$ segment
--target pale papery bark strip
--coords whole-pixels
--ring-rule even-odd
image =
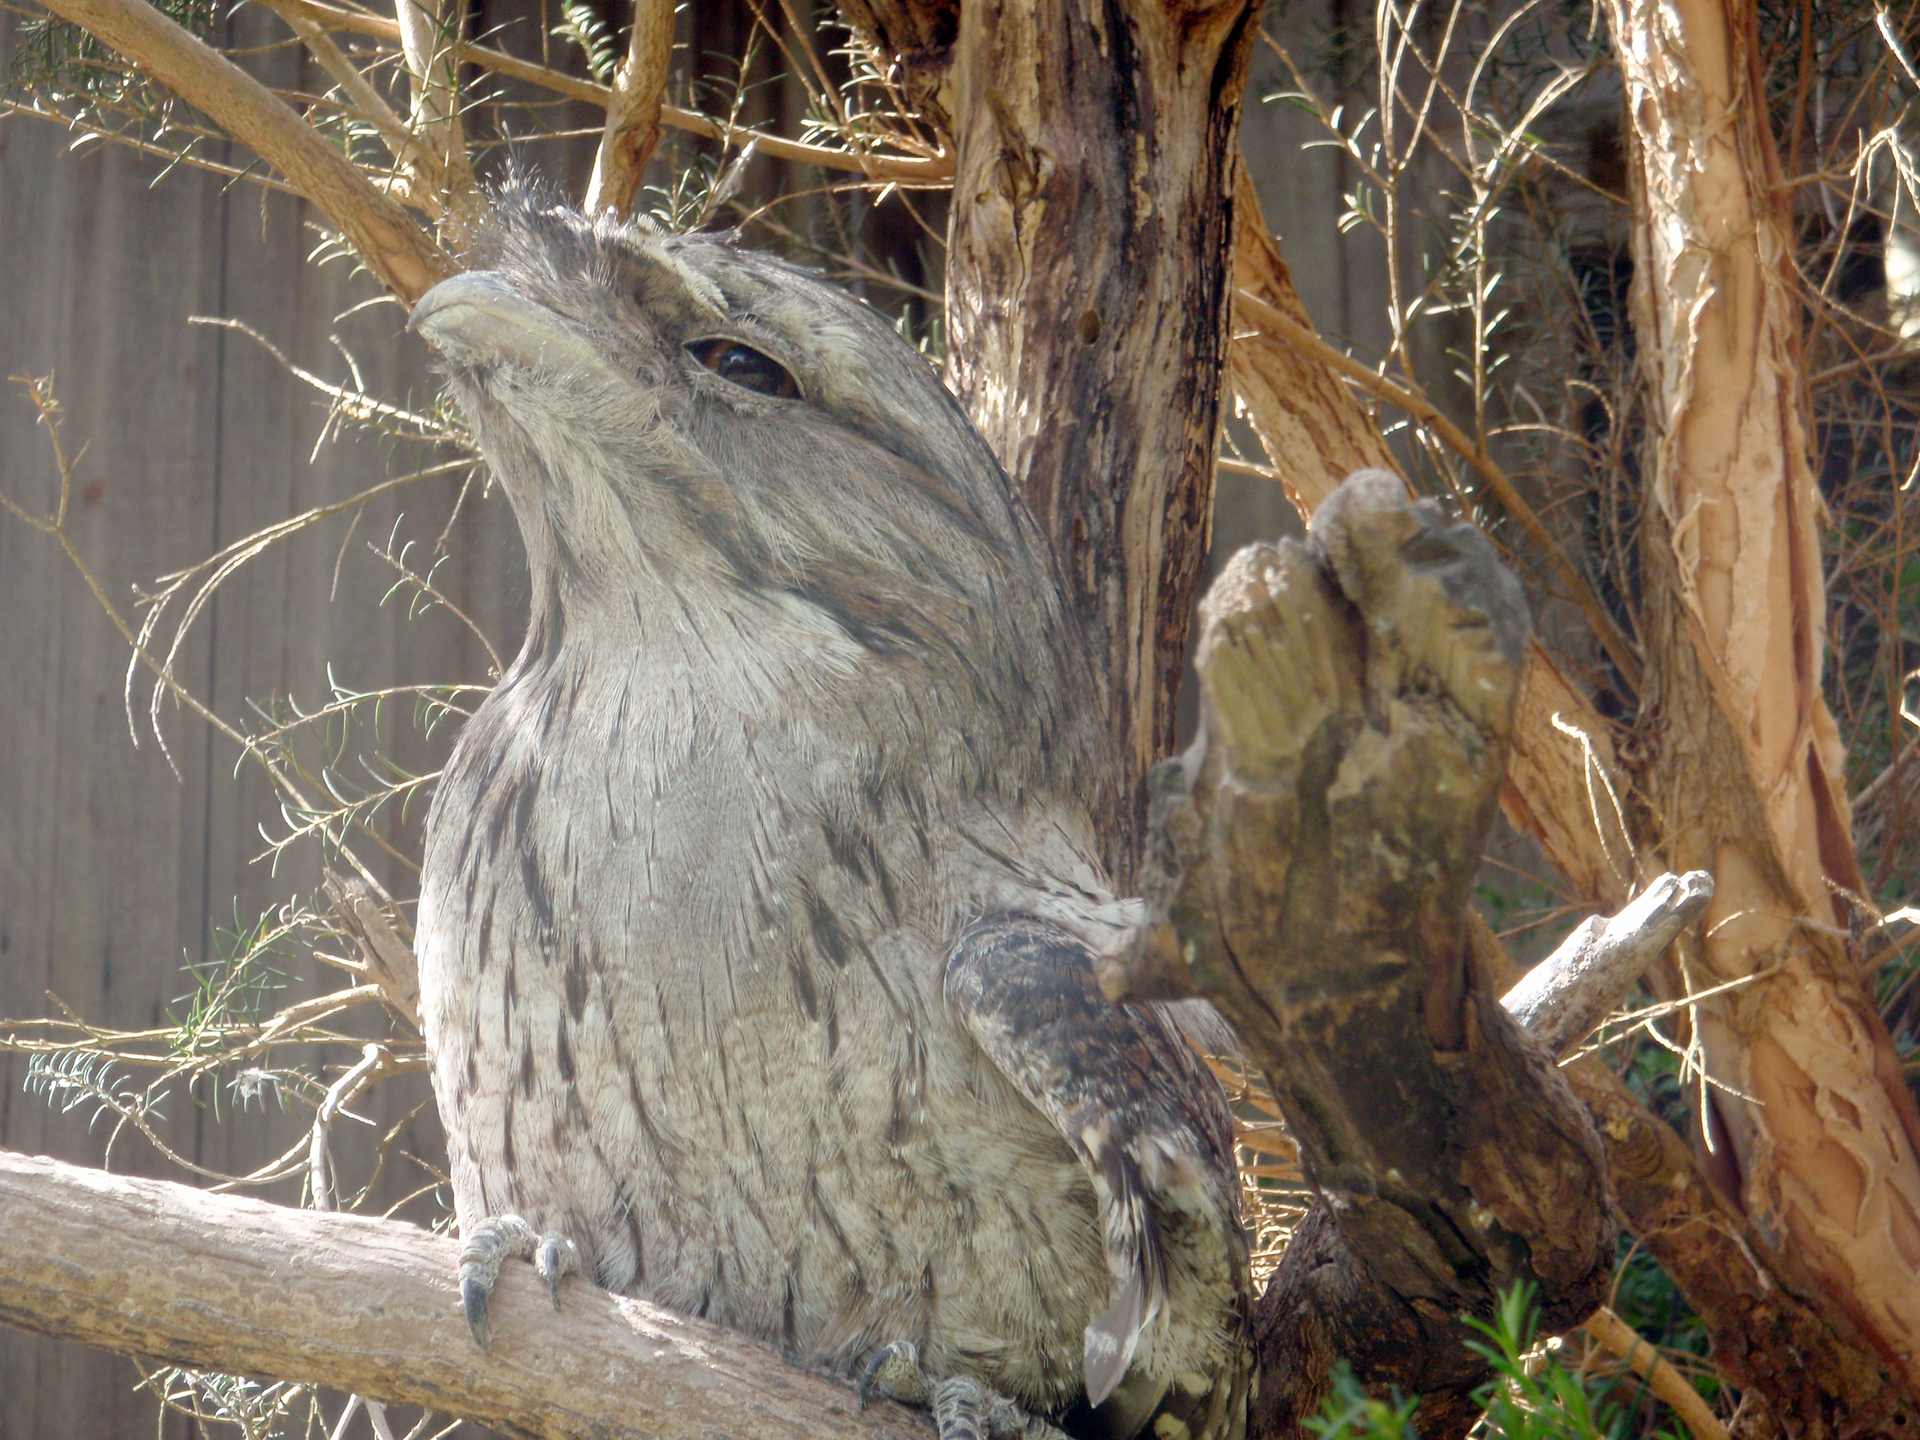
[[[322,1384],[388,1403],[419,1404],[520,1436],[698,1440],[726,1434],[766,1440],[924,1440],[932,1431],[922,1416],[884,1401],[863,1412],[849,1384],[788,1365],[770,1347],[580,1282],[568,1282],[558,1314],[530,1264],[506,1266],[493,1297],[494,1344],[483,1354],[469,1336],[455,1283],[458,1244],[402,1222],[300,1210],[0,1151],[0,1323],[167,1363]]]
[[[660,138],[661,114],[673,44],[675,0],[636,0],[627,54],[614,73],[604,129],[589,182],[585,208],[590,215],[610,210],[623,217],[630,212],[648,160]]]
[[[1821,692],[1825,601],[1818,553],[1824,516],[1803,423],[1799,322],[1788,193],[1768,125],[1751,0],[1609,0],[1607,12],[1626,80],[1635,191],[1633,314],[1651,407],[1650,497],[1667,544],[1649,568],[1652,701],[1665,726],[1650,772],[1669,864],[1709,866],[1719,880],[1692,988],[1753,977],[1737,994],[1696,1007],[1696,1029],[1751,1209],[1807,1257],[1829,1291],[1899,1365],[1909,1387],[1920,1383],[1920,1118],[1847,941],[1848,896],[1863,890],[1849,836],[1841,744]]]
[[[461,122],[456,45],[463,31],[463,0],[396,0],[396,12],[403,54],[411,82],[412,106],[409,125],[421,144],[415,160],[425,162],[418,183],[446,197],[449,209],[460,210],[475,188]]]
[[[285,175],[333,224],[387,289],[409,304],[456,268],[425,231],[400,207],[315,133],[303,119],[264,86],[143,0],[51,0],[46,9],[77,24],[203,113]]]

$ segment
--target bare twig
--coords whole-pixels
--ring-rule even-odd
[[[943,151],[911,155],[842,150],[799,142],[766,133],[732,127],[701,113],[663,104],[660,122],[676,129],[739,146],[755,142],[761,154],[866,176],[868,180],[910,187],[944,187],[953,176],[953,156]],[[604,108],[611,102],[611,88],[484,46],[462,42],[456,50],[458,60]],[[365,12],[308,0],[281,0],[285,4],[325,23],[398,44],[401,35],[397,23]]]
[[[364,118],[379,131],[395,160],[405,162],[415,158],[419,148],[415,135],[367,79],[339,49],[319,23],[295,7],[283,4],[281,0],[262,0],[265,4],[283,19],[326,71],[340,85],[342,92]]]
[[[1681,876],[1663,874],[1611,920],[1589,919],[1502,998],[1504,1007],[1556,1058],[1565,1054],[1611,1013],[1637,981],[1672,942],[1705,908],[1714,893],[1712,876],[1701,870]]]
[[[335,1118],[375,1080],[394,1071],[392,1056],[383,1045],[368,1042],[363,1048],[361,1059],[330,1087],[323,1102],[317,1109],[309,1140],[309,1180],[314,1210],[335,1211],[337,1207],[333,1184],[330,1150],[331,1127]]]
[[[1238,313],[1254,321],[1270,335],[1316,359],[1349,380],[1429,426],[1446,445],[1464,459],[1547,558],[1579,610],[1628,685],[1638,689],[1641,673],[1640,661],[1630,642],[1587,581],[1508,477],[1481,446],[1420,393],[1397,384],[1340,351],[1248,289],[1237,288],[1235,301]]]
[[[1582,1326],[1585,1334],[1645,1379],[1653,1393],[1679,1416],[1696,1440],[1727,1440],[1729,1433],[1700,1395],[1654,1348],[1604,1305]]]

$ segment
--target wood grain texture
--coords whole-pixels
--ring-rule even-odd
[[[455,1284],[458,1242],[398,1222],[297,1210],[0,1152],[0,1229],[17,1243],[0,1279],[0,1321],[169,1362],[339,1385],[373,1400],[426,1406],[479,1421],[513,1436],[675,1439],[749,1434],[763,1440],[922,1440],[932,1432],[924,1417],[884,1401],[863,1412],[850,1385],[785,1365],[769,1347],[582,1283],[569,1284],[557,1315],[531,1265],[508,1266],[494,1293],[495,1344],[484,1354],[471,1343]]]

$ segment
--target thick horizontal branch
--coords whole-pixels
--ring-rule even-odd
[[[385,1402],[421,1405],[514,1435],[682,1440],[730,1435],[766,1440],[926,1440],[932,1430],[920,1415],[884,1402],[863,1413],[849,1385],[785,1364],[773,1350],[715,1327],[571,1280],[556,1315],[531,1265],[508,1265],[493,1296],[494,1344],[482,1354],[469,1336],[456,1287],[457,1243],[402,1222],[299,1210],[0,1151],[0,1322],[50,1336],[194,1367],[318,1383]]]

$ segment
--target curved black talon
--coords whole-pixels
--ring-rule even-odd
[[[537,1272],[546,1280],[552,1305],[555,1311],[559,1311],[561,1282],[566,1275],[580,1272],[581,1260],[578,1249],[572,1240],[556,1232],[549,1232],[541,1238],[536,1265]]]
[[[488,1310],[490,1283],[468,1272],[472,1267],[463,1266],[460,1284],[462,1303],[470,1333],[477,1347],[484,1352],[489,1349],[491,1341],[491,1325]]]
[[[560,1285],[565,1275],[582,1270],[580,1253],[573,1241],[557,1232],[538,1234],[524,1218],[512,1214],[484,1219],[464,1238],[460,1253],[459,1285],[463,1307],[472,1339],[483,1352],[489,1348],[492,1336],[488,1300],[503,1262],[510,1257],[535,1256],[536,1270],[546,1281],[554,1308],[558,1310]]]

